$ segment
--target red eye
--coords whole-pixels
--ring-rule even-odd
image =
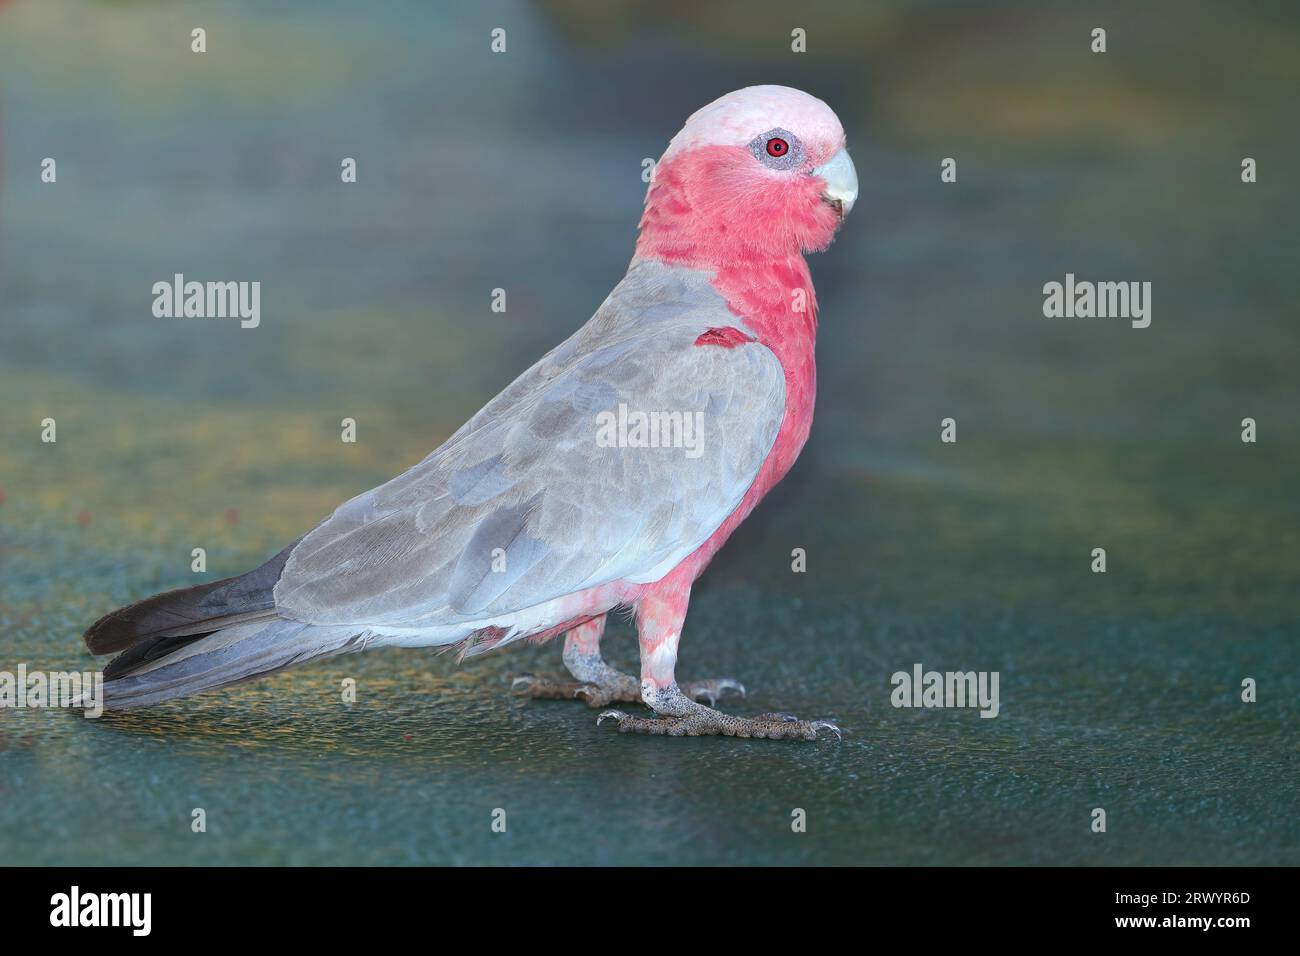
[[[774,137],[766,142],[766,150],[768,154],[773,157],[784,157],[788,152],[789,148],[788,143],[783,139]]]

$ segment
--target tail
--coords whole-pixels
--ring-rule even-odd
[[[92,624],[83,637],[89,650],[96,655],[124,651],[104,668],[104,704],[112,708],[141,706],[218,688],[263,676],[305,661],[362,649],[365,636],[355,628],[314,626],[281,618],[276,612],[273,589],[296,542],[256,569],[240,576],[156,595],[116,610]]]
[[[291,551],[297,545],[296,541],[260,567],[240,576],[162,593],[130,604],[102,617],[88,628],[84,635],[85,644],[92,654],[108,654],[125,649],[148,639],[182,637],[197,638],[239,621],[275,616],[273,591]]]
[[[149,705],[224,687],[268,675],[298,664],[363,649],[366,635],[348,626],[319,626],[278,618],[236,624],[175,646],[161,654],[134,655],[135,647],[115,660],[104,671],[103,704],[107,709],[121,709]]]

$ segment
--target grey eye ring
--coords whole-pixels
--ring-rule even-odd
[[[769,168],[781,170],[795,169],[804,163],[804,152],[801,141],[792,133],[781,128],[775,128],[754,138],[748,145],[749,151],[762,163]]]

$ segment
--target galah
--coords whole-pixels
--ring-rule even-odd
[[[857,177],[837,115],[821,100],[793,88],[760,85],[729,93],[692,114],[654,168],[630,268],[589,321],[515,380],[423,461],[386,483],[353,498],[266,563],[244,575],[156,595],[110,613],[85,631],[85,644],[96,655],[122,651],[105,669],[104,702],[110,709],[147,705],[271,674],[292,665],[378,646],[456,647],[467,657],[516,642],[565,635],[563,660],[573,680],[515,679],[516,690],[533,697],[576,696],[593,706],[642,701],[654,716],[603,711],[625,733],[808,739],[836,726],[776,712],[740,718],[709,707],[723,691],[744,689],[729,677],[679,685],[674,672],[692,585],[737,527],[793,465],[809,435],[814,406],[816,301],[804,253],[826,249],[857,196]],[[619,672],[603,661],[599,647],[609,612],[630,607],[640,642],[640,680]]]

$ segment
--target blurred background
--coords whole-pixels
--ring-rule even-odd
[[[734,673],[752,689],[737,711],[782,709],[841,722],[843,744],[620,738],[583,706],[509,698],[511,674],[560,668],[558,643],[472,661],[394,649],[317,665],[239,689],[92,721],[56,711],[0,711],[0,862],[22,864],[831,863],[1276,864],[1300,861],[1297,778],[1300,413],[1295,295],[1300,17],[1293,3],[633,2],[194,2],[15,0],[0,10],[0,668],[91,669],[79,634],[106,610],[156,591],[238,573],[262,561],[350,497],[414,464],[529,364],[585,321],[627,267],[644,192],[641,172],[693,110],[727,91],[760,82],[794,85],[825,99],[844,121],[862,195],[833,249],[810,261],[821,304],[818,416],[803,459],[725,549],[696,589],[678,671],[684,678]],[[999,670],[1002,714],[891,708],[889,676],[918,662],[933,670]],[[1043,318],[1042,285],[1065,276],[1153,282],[1152,324]],[[180,272],[192,279],[262,281],[262,323],[153,318],[151,286]],[[621,622],[606,645],[614,662],[636,668],[631,629]],[[358,703],[339,703],[342,678],[358,679]],[[341,158],[357,158],[358,183],[340,183]],[[958,183],[940,183],[942,158],[958,159]],[[957,419],[958,443],[939,443],[942,418]],[[207,548],[208,574],[190,573],[193,547]],[[1108,573],[1089,572],[1092,548],[1107,548]],[[1108,810],[1108,833],[1090,833],[1092,808]],[[1244,156],[1258,160],[1258,184],[1240,182]],[[358,421],[357,444],[339,442],[342,418]],[[1239,701],[1243,678],[1258,680],[1258,704]],[[1107,29],[1106,54],[1090,53],[1090,30]],[[1245,416],[1258,420],[1258,444],[1240,442]],[[207,54],[190,52],[192,28],[207,29]],[[40,182],[43,158],[57,159],[58,184]],[[807,549],[808,573],[790,572],[794,547]],[[508,289],[508,312],[490,311],[494,287]],[[495,807],[507,809],[508,833],[489,831]],[[57,444],[39,441],[45,417],[57,419]],[[189,830],[194,807],[207,810],[207,834]],[[794,807],[808,812],[808,833],[790,831]],[[806,30],[807,53],[791,52],[793,28]],[[488,48],[495,27],[508,35],[504,55]]]

